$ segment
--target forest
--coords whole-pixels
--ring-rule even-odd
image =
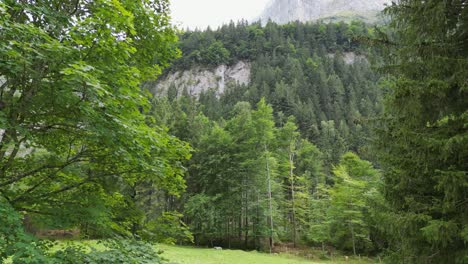
[[[171,24],[170,2],[165,0],[20,1],[0,0],[0,263],[169,263],[158,249],[158,244],[259,251],[276,254],[285,249],[313,249],[318,258],[332,261],[334,255],[364,257],[386,263],[468,263],[468,79],[468,11],[466,1],[400,0],[383,10],[389,20],[374,26],[363,22],[292,22],[283,26],[272,22],[230,22],[216,29],[181,31]],[[172,74],[197,67],[209,71],[221,65],[234,65],[241,61],[251,64],[249,84],[229,83],[222,94],[214,87],[207,87],[196,97],[185,88],[171,85],[167,91],[153,92],[158,81]],[[174,253],[170,263],[179,261]]]

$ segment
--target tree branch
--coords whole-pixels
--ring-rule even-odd
[[[44,165],[31,171],[23,173],[14,177],[7,181],[0,183],[0,187],[4,187],[5,186],[16,182],[22,179],[35,174],[43,170],[48,169],[56,169],[59,171],[63,169],[73,163],[81,161],[80,158],[82,153],[79,153],[74,157],[63,164],[59,165]]]
[[[22,143],[24,142],[26,138],[23,138],[19,140],[18,141],[16,136],[15,135],[15,140],[17,141],[13,150],[10,154],[8,158],[8,161],[4,164],[0,170],[1,174],[0,175],[4,175],[5,172],[8,168],[13,162],[18,153]],[[3,154],[4,156],[4,153]]]

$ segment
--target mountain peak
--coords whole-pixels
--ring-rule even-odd
[[[391,0],[272,0],[266,7],[260,17],[262,21],[266,22],[270,19],[276,23],[283,24],[297,20],[302,22],[313,21],[321,19],[326,20],[348,20],[358,18],[370,22],[375,21],[378,14],[385,8],[385,4],[391,3]]]

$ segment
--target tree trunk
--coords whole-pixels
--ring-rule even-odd
[[[256,216],[256,221],[257,229],[259,224],[260,220],[260,194],[261,193],[257,192],[257,199]],[[258,250],[259,249],[259,245],[261,244],[259,240],[259,232],[257,231],[255,232],[254,233],[255,239],[255,243],[254,247]]]
[[[355,241],[354,230],[352,224],[349,224],[350,230],[352,237],[352,243],[354,256],[356,256],[356,252]]]
[[[137,232],[139,228],[139,223],[133,220],[131,228],[131,232],[134,238],[138,237],[137,236]],[[137,189],[137,185],[136,183],[132,186],[132,190],[130,196],[131,200],[135,203],[136,203]]]
[[[273,245],[273,230],[274,224],[273,226],[272,207],[272,200],[271,183],[270,174],[269,161],[269,157],[267,147],[265,143],[264,148],[265,146],[266,160],[266,168],[267,174],[268,188],[269,208],[270,231],[269,242],[269,249],[270,253],[272,253]]]
[[[247,249],[248,245],[248,233],[249,229],[248,224],[248,200],[247,202],[248,196],[246,191],[245,199],[246,197],[245,212],[245,218],[244,227],[245,231],[244,238],[244,249]]]
[[[231,218],[228,218],[228,247],[230,250],[231,246]]]
[[[296,216],[295,207],[295,185],[293,170],[294,167],[293,166],[294,154],[290,151],[289,158],[290,168],[290,172],[291,192],[292,213],[293,231],[293,246],[295,249],[297,241],[296,235],[297,236]]]
[[[241,214],[239,215],[238,222],[238,236],[240,242],[242,238],[242,207],[241,210]]]

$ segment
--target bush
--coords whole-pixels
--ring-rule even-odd
[[[44,254],[45,246],[46,244],[40,242],[25,232],[22,223],[22,216],[16,211],[14,209],[7,200],[0,196],[0,262],[3,263],[7,258],[13,263],[31,264],[48,263],[50,259]]]
[[[25,232],[22,223],[22,216],[11,206],[7,200],[0,196],[0,263],[9,262],[15,264],[63,264],[72,264],[76,263],[95,264],[109,264],[120,263],[137,264],[154,263],[152,264],[164,263],[164,261],[159,255],[161,252],[156,251],[153,245],[145,242],[125,239],[114,239],[102,241],[103,249],[99,249],[78,244],[69,244],[64,248],[54,252],[50,249],[55,244],[49,241],[40,241]]]
[[[193,243],[193,236],[186,225],[181,219],[182,218],[182,214],[175,212],[164,212],[162,215],[154,220],[147,223],[144,229],[145,231],[142,236],[146,240],[164,243],[167,244],[174,244],[178,242],[188,242]]]
[[[159,256],[160,252],[156,251],[152,244],[140,241],[125,239],[114,239],[112,240],[107,240],[99,242],[104,246],[105,250],[101,250],[94,247],[86,247],[79,244],[75,244],[68,246],[64,249],[58,251],[53,254],[54,261],[57,263],[72,264],[76,263],[97,264],[116,264],[120,263],[131,264],[144,264],[149,263],[154,264],[165,263],[164,259]]]

